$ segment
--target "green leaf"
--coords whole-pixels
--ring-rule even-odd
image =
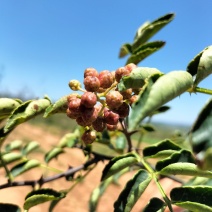
[[[203,185],[212,186],[212,179],[209,179],[205,177],[193,177],[193,178],[189,180],[189,181],[184,184],[186,186],[190,186]]]
[[[191,129],[189,137],[189,143],[193,144],[192,145],[192,148],[195,153],[198,153],[202,151],[206,151],[208,148],[212,147],[212,127],[211,129],[212,123],[212,97],[206,104],[201,111],[198,116],[196,120]]]
[[[28,160],[20,163],[14,166],[10,171],[11,174],[15,177],[23,173],[25,173],[25,172],[34,168],[40,166],[40,162],[34,159],[30,160]]]
[[[4,133],[6,133],[10,131],[18,125],[40,114],[45,111],[45,110],[50,104],[50,100],[46,97],[47,98],[36,100],[30,100],[25,102],[16,108],[8,119],[8,120],[4,128]]]
[[[22,141],[20,140],[15,140],[9,143],[5,146],[5,150],[6,152],[10,152],[14,150],[19,150],[20,149],[22,145]]]
[[[118,198],[114,204],[114,212],[130,212],[133,207],[139,198],[145,190],[149,184],[152,178],[150,174],[147,171],[143,170],[139,170],[135,176],[130,180],[127,183],[125,187],[120,194]]]
[[[155,130],[156,129],[152,126],[154,125],[148,124],[142,124],[142,127],[145,131],[150,132],[154,132]]]
[[[202,55],[204,50],[202,51],[193,58],[189,63],[187,67],[187,72],[188,72],[193,76],[195,76],[197,73],[198,69],[198,65],[200,61],[200,59]]]
[[[143,211],[144,212],[156,212],[161,209],[163,209],[166,205],[162,200],[156,197],[155,197],[151,199],[150,199],[149,203],[146,205]]]
[[[0,203],[0,211],[3,212],[21,212],[21,208],[20,210],[19,206],[13,204],[5,203]]]
[[[138,67],[138,68],[133,69],[129,76],[125,76],[121,79],[119,84],[118,85],[118,89],[119,91],[123,91],[129,88],[142,88],[145,84],[146,83],[145,80],[149,77],[156,74],[161,75],[163,75],[164,74],[157,69],[155,68],[142,67]]]
[[[47,212],[53,212],[53,211],[56,206],[62,199],[61,197],[60,199],[52,200],[49,207],[49,211]],[[65,195],[64,198],[68,192],[66,191],[61,192]]]
[[[105,167],[102,174],[101,181],[102,181],[108,178],[118,172],[125,168],[134,164],[138,162],[139,161],[138,157],[140,157],[135,153],[128,153],[123,155],[115,157],[109,161],[109,162]]]
[[[105,181],[101,182],[99,186],[92,191],[89,201],[89,211],[91,212],[95,212],[96,210],[96,208],[100,198],[103,194],[107,188],[111,183],[113,181],[113,177],[112,176],[108,178]]]
[[[50,151],[45,154],[45,162],[48,163],[54,158],[56,158],[59,154],[64,153],[63,149],[59,147],[54,147],[54,148],[50,150]]]
[[[170,194],[171,200],[172,200],[174,204],[192,211],[205,211],[203,212],[209,211],[211,212],[212,210],[212,203],[211,199],[212,195],[212,187],[206,186],[182,186],[184,187],[173,188]]]
[[[46,118],[56,113],[66,113],[67,107],[67,99],[68,95],[62,97],[53,104],[49,105],[46,109],[45,113],[44,114],[44,118]]]
[[[135,41],[141,36],[143,31],[145,28],[146,27],[150,24],[152,23],[149,21],[147,21],[143,23],[138,29],[134,37],[134,41]]]
[[[167,150],[171,150],[178,151],[182,148],[181,147],[177,145],[170,140],[169,139],[165,139],[165,140],[159,142],[153,145],[147,147],[143,149],[143,156],[146,157],[150,157],[154,156],[162,151]]]
[[[27,210],[28,210],[34,206],[48,201],[57,200],[65,197],[65,193],[56,191],[52,189],[40,189],[31,192],[26,196],[24,205],[24,209]]]
[[[13,111],[13,110],[21,104],[21,100],[17,99],[5,98],[0,98],[0,120],[7,118]]]
[[[124,150],[126,147],[127,141],[125,136],[122,135],[118,136],[115,140],[115,148],[118,150]]]
[[[136,51],[131,54],[126,63],[127,64],[132,63],[137,64],[153,53],[157,51],[162,48],[165,44],[165,42],[163,41],[152,41],[154,42],[149,42],[145,44],[144,44],[137,49],[136,50]]]
[[[129,117],[129,130],[134,130],[143,119],[151,114],[160,107],[169,101],[180,95],[185,92],[190,88],[192,87],[193,81],[192,77],[188,72],[182,71],[173,71],[171,72],[160,77],[159,77],[157,81],[153,84],[152,80],[150,79],[147,84],[147,88],[139,95],[139,99],[137,100],[135,104],[132,105],[132,109],[131,113]]]
[[[22,154],[21,154],[17,152],[9,152],[11,153],[7,153],[2,156],[2,158],[5,164],[9,164],[15,161],[17,161],[21,159],[22,158]],[[1,161],[0,162],[0,167],[4,166],[3,165]]]
[[[72,133],[68,133],[63,136],[60,140],[58,146],[58,147],[62,148],[64,147],[68,147],[70,148],[74,146],[78,141],[79,137],[79,133],[80,133],[78,129],[76,130]]]
[[[127,43],[126,43],[122,45],[120,49],[119,56],[119,58],[122,58],[126,56],[127,54],[132,53],[131,46],[131,44]]]
[[[23,147],[22,152],[24,155],[28,155],[29,153],[33,151],[39,147],[39,143],[36,141],[32,141],[28,143]]]
[[[146,21],[145,25],[141,26],[139,29],[135,38],[136,38],[133,44],[132,45],[132,52],[134,52],[142,45],[148,40],[161,29],[174,19],[174,15],[173,13],[169,13],[153,21],[148,23]]]
[[[181,152],[177,152],[173,154],[169,157],[165,159],[158,161],[155,168],[156,168],[157,171],[159,171],[163,169],[165,167],[171,164],[176,163],[180,163],[178,162],[183,163],[183,162],[188,163],[195,163],[195,159],[190,151],[184,150],[179,151]]]
[[[162,175],[179,175],[196,176],[203,177],[212,178],[212,172],[210,171],[208,171],[200,170],[195,164],[191,163],[181,162],[177,162],[179,163],[174,163],[169,165],[165,167],[161,170],[158,172]]]
[[[164,106],[166,105],[159,107],[159,108],[151,113],[150,116],[153,116],[154,115],[163,113],[169,110],[171,108],[168,106]]]
[[[196,75],[196,77],[194,83],[194,87],[195,87],[204,79],[212,73],[212,46],[209,46],[206,48],[196,56],[195,57],[189,64],[187,68],[187,71],[192,74],[192,76]]]

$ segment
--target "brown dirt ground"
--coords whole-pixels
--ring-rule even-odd
[[[84,181],[77,185],[56,207],[54,211],[57,212],[88,212],[88,200],[93,189],[99,185],[101,173],[106,163],[101,162],[89,174]],[[30,140],[35,140],[39,142],[43,149],[48,150],[54,145],[56,144],[61,137],[47,130],[37,126],[32,126],[26,123],[16,128],[8,137],[6,142],[9,142],[15,139]],[[105,193],[101,198],[97,212],[108,212],[113,211],[113,203],[117,198],[126,183],[135,173],[128,173],[120,178],[120,185],[110,185]],[[70,149],[64,154],[59,156],[57,161],[55,160],[49,163],[50,166],[59,168],[61,170],[67,170],[68,165],[77,166],[84,162],[84,158],[81,151],[74,149]],[[19,205],[22,209],[25,195],[32,190],[30,187],[13,187],[1,190],[0,191],[0,202],[11,203]],[[133,208],[131,212],[136,212],[141,211],[143,207],[151,197],[161,197],[158,190],[152,182],[151,184]],[[39,179],[43,172],[49,175],[55,174],[44,169],[36,168],[17,178],[16,180],[26,180]],[[68,182],[63,179],[61,179],[47,184],[43,187],[50,187],[57,190],[66,189],[72,185],[72,182]],[[161,183],[168,194],[171,188],[180,185],[168,179],[163,179]],[[44,203],[30,209],[30,212],[43,212],[48,211],[49,203]],[[3,170],[0,170],[0,180],[1,184],[6,183]],[[34,157],[42,161],[42,155],[37,154],[29,156]],[[181,211],[176,209],[175,209],[175,211]]]

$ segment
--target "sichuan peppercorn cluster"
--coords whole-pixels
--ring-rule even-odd
[[[116,71],[112,71],[104,70],[100,72],[93,68],[89,68],[85,69],[84,74],[84,80],[83,82],[85,90],[82,89],[79,81],[75,80],[71,80],[69,83],[69,87],[75,91],[79,90],[84,92],[82,95],[75,93],[70,94],[67,98],[68,107],[67,112],[67,116],[71,118],[71,119],[75,119],[78,125],[85,127],[85,131],[81,138],[85,144],[91,144],[96,138],[96,132],[102,132],[106,129],[112,131],[117,129],[120,118],[124,118],[129,115],[130,105],[136,100],[137,96],[137,92],[131,88],[121,92],[118,91],[117,86],[123,76],[129,75],[133,69],[137,67],[136,65],[131,63],[123,67],[118,68]]]

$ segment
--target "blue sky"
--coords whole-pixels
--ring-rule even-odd
[[[97,0],[87,1],[79,0],[75,1],[63,0],[0,0],[0,75],[4,77],[0,82],[0,89],[3,91],[9,91],[15,94],[21,93],[27,96],[33,95],[41,99],[46,93],[53,101],[71,92],[68,86],[69,79],[77,79],[82,81],[84,69],[88,67],[94,67],[99,71],[105,69],[114,70],[125,64],[127,58],[121,59],[118,58],[119,49],[122,44],[126,42],[132,42],[135,33],[138,27],[147,20],[151,21],[169,12],[173,12],[177,15],[174,20],[162,30],[154,36],[151,40],[163,40],[167,42],[164,48],[149,57],[139,64],[139,66],[154,67],[165,73],[175,70],[185,70],[188,63],[194,56],[206,47],[212,44],[212,18],[211,14],[212,0],[161,1],[121,0],[113,0],[101,1]],[[198,113],[209,97],[208,95],[200,94],[191,94],[186,93],[168,104],[173,108],[164,115],[160,115],[154,120],[159,120],[190,124],[196,119]],[[211,77],[199,84],[202,87],[212,88]]]

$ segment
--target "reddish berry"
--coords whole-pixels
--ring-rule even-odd
[[[98,90],[100,86],[100,82],[98,78],[94,76],[88,76],[84,79],[84,83],[83,81],[86,90],[89,91],[94,92],[98,91]]]
[[[104,111],[104,118],[106,123],[112,125],[116,125],[118,123],[119,119],[119,115],[116,113],[112,111],[105,108]]]
[[[119,93],[121,92],[115,91],[110,91],[106,96],[106,102],[109,108],[112,109],[118,108],[118,107],[122,105],[123,101],[123,96]]]
[[[73,98],[68,104],[69,111],[70,110],[76,112],[74,113],[80,112],[81,99],[77,98]]]
[[[85,122],[81,116],[79,117],[77,117],[76,120],[77,124],[84,127],[87,126],[89,126],[89,123]]]
[[[80,115],[81,114],[77,112],[77,113],[72,110],[67,109],[66,112],[67,116],[72,119],[75,119],[79,117]]]
[[[132,89],[130,88],[128,89],[127,89],[124,91],[120,92],[123,97],[123,99],[130,99],[132,95]]]
[[[121,82],[120,81],[123,76],[126,76],[130,74],[130,71],[124,67],[122,67],[118,68],[115,72],[115,78],[117,82]]]
[[[94,108],[85,108],[85,109],[82,113],[82,119],[88,124],[86,125],[90,125],[97,119],[98,115],[98,111],[97,109],[93,107]]]
[[[129,111],[130,109],[128,104],[124,102],[123,103],[119,108],[118,108],[113,112],[117,112],[115,113],[119,114],[120,118],[124,118],[128,116],[129,115]]]
[[[100,87],[104,88],[108,88],[112,85],[113,81],[113,75],[107,70],[103,70],[105,71],[101,71],[99,74],[98,78],[100,82]]]
[[[117,129],[117,125],[114,125],[106,124],[107,130],[111,131],[115,131]]]
[[[98,73],[96,69],[91,67],[90,68],[86,68],[84,72],[84,78],[88,77],[86,76],[98,77]]]
[[[105,124],[104,118],[99,116],[100,117],[96,117],[98,118],[92,123],[93,128],[98,132],[103,132],[103,131],[106,127],[106,122]]]
[[[112,71],[110,72],[113,78],[113,83],[115,80],[115,71]]]
[[[90,144],[94,142],[96,138],[96,132],[93,130],[88,130],[84,132],[81,138],[83,142],[87,145],[88,144]]]
[[[131,105],[138,100],[138,95],[133,95],[130,99],[130,105]]]
[[[107,90],[101,87],[100,86],[97,92],[98,93],[102,93],[106,91]]]
[[[78,97],[78,94],[77,93],[73,93],[67,96],[67,100],[68,104],[72,99],[74,99]]]
[[[97,102],[97,98],[95,94],[91,92],[85,92],[81,97],[81,104],[85,106],[87,108],[93,108],[94,106]]]
[[[134,68],[138,68],[136,67],[138,66],[133,63],[130,63],[126,65],[125,68],[131,72]]]

